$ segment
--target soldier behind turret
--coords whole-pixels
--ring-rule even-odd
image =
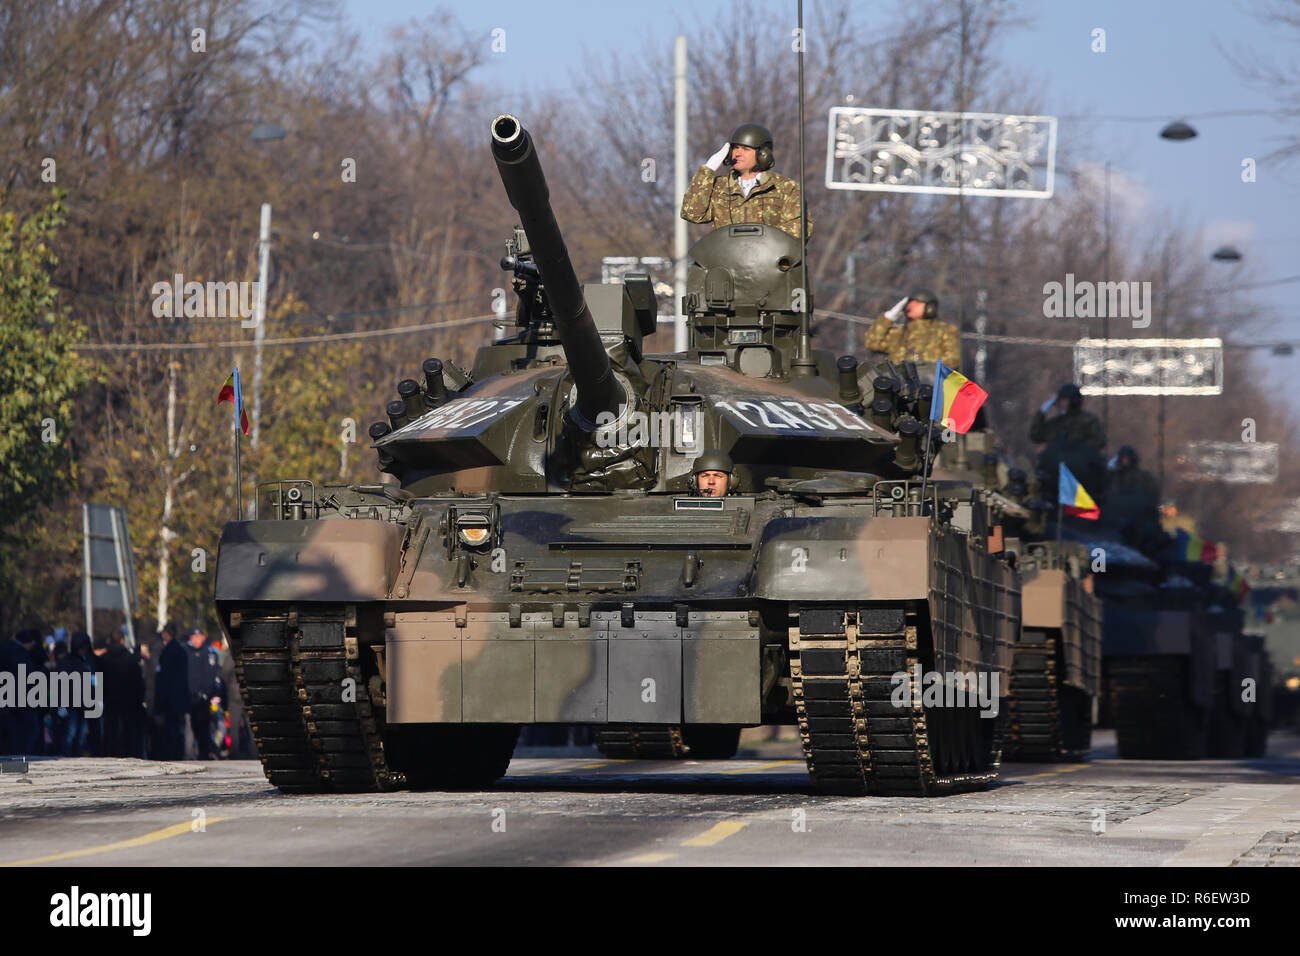
[[[1059,436],[1070,442],[1079,442],[1091,445],[1100,452],[1104,450],[1106,443],[1105,431],[1098,417],[1082,410],[1083,396],[1078,386],[1072,383],[1063,384],[1055,397],[1046,401],[1035,415],[1030,428],[1029,437],[1032,442],[1051,445]],[[1057,414],[1049,420],[1047,412],[1054,409]]]
[[[1133,446],[1123,445],[1108,466],[1108,483],[1106,504],[1101,521],[1120,532],[1124,542],[1148,554],[1158,553],[1164,542],[1165,535],[1160,526],[1159,509],[1159,484],[1150,473],[1138,467],[1139,457]]]
[[[864,338],[867,350],[883,353],[892,362],[911,361],[926,363],[941,361],[952,370],[959,370],[961,361],[961,339],[959,329],[954,325],[938,321],[939,301],[936,295],[928,289],[916,289],[879,317]]]
[[[764,126],[747,122],[736,129],[726,143],[700,167],[691,181],[683,198],[681,218],[694,223],[712,223],[714,229],[738,223],[760,223],[776,227],[798,239],[801,204],[801,193],[799,184],[773,171],[774,159],[772,135]],[[717,176],[723,163],[732,168],[727,175]],[[811,236],[813,224],[810,215],[807,221],[807,235]]]

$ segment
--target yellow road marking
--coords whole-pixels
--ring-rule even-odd
[[[133,838],[101,846],[65,852],[58,852],[44,856],[2,863],[0,867],[31,865],[49,862],[60,862],[86,856],[143,846],[185,833],[192,832],[193,821],[180,823]],[[205,820],[206,826],[231,818],[217,817],[210,817]]]
[[[605,762],[595,762],[597,763],[591,763],[582,765],[577,769],[594,769],[609,765]]]
[[[1083,769],[1091,765],[1089,764],[1076,764],[1070,766],[1030,775],[1025,779],[1031,779],[1055,775],[1072,772]]]
[[[624,862],[629,863],[651,863],[660,862],[675,857],[677,853],[646,853],[626,859]]]
[[[742,829],[748,821],[729,820],[720,822],[698,836],[683,841],[682,846],[712,846]]]
[[[785,759],[781,760],[767,761],[757,766],[747,767],[722,771],[722,773],[731,774],[736,774],[767,770],[775,767],[779,767],[784,765],[797,764],[804,765],[805,761],[801,759]]]

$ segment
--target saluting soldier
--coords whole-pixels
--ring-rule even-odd
[[[1072,383],[1065,383],[1059,390],[1056,397],[1046,401],[1035,415],[1030,428],[1029,437],[1032,442],[1050,444],[1059,436],[1070,442],[1077,442],[1091,445],[1099,451],[1105,450],[1106,438],[1104,427],[1097,417],[1082,410],[1083,396],[1078,386]],[[1054,409],[1057,414],[1052,418],[1047,418],[1047,412]]]
[[[882,353],[893,362],[912,361],[920,363],[940,361],[953,370],[959,370],[961,359],[961,339],[959,330],[954,325],[938,321],[939,301],[936,295],[928,289],[915,289],[888,311],[879,316],[865,337],[865,345],[868,350]]]
[[[772,134],[764,127],[755,123],[746,123],[737,128],[726,143],[699,168],[689,185],[683,199],[680,217],[693,223],[712,223],[715,229],[738,223],[759,223],[776,227],[797,238],[801,206],[801,192],[799,184],[773,170],[774,158]],[[809,215],[807,222],[807,235],[811,235],[813,223]],[[724,175],[717,175],[724,164],[732,168]]]

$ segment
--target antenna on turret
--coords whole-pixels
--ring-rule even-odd
[[[803,1],[797,0],[797,44],[799,95],[798,118],[799,177],[800,193],[800,218],[799,223],[804,292],[800,316],[799,339],[791,365],[791,373],[807,375],[815,365],[811,357],[810,329],[811,303],[810,272],[807,259],[807,213],[804,130],[805,92],[804,69],[804,54],[806,43],[803,25]]]

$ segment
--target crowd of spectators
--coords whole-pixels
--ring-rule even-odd
[[[38,629],[25,629],[0,642],[0,688],[7,681],[8,693],[0,694],[0,755],[126,757],[161,760],[247,758],[254,757],[230,654],[219,635],[211,637],[196,626],[182,639],[177,625],[170,622],[136,647],[128,647],[123,631],[93,637],[59,627],[43,637]],[[85,686],[93,685],[93,699],[99,706],[70,707],[67,700],[41,699],[27,692],[28,686],[67,687],[69,680],[49,681],[55,674],[73,674]]]

